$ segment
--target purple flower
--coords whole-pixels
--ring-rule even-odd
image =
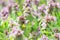
[[[24,22],[25,24],[25,17],[23,16],[19,16],[18,19],[19,23],[23,24]]]
[[[39,4],[39,0],[35,0],[35,3],[38,7]]]
[[[6,2],[4,0],[0,0],[0,5],[1,3],[2,7],[5,7],[6,6]]]
[[[56,17],[49,15],[47,15],[44,17],[46,22],[56,21]]]
[[[43,29],[46,29],[47,25],[46,22],[43,22],[41,25]]]
[[[54,37],[60,40],[60,33],[56,33],[55,32]]]
[[[42,35],[41,40],[48,40],[48,37],[46,35]]]
[[[16,2],[14,5],[15,10],[18,11],[19,7],[19,6]]]
[[[29,3],[33,0],[26,0],[26,3]]]
[[[9,11],[7,7],[4,7],[1,12],[1,16],[3,20],[7,19],[9,14]]]
[[[56,4],[59,9],[60,7],[60,3],[58,3]]]
[[[45,5],[44,4],[40,6],[39,5],[38,10],[43,11],[45,9]]]

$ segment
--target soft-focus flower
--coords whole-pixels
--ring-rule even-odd
[[[9,33],[9,37],[13,37],[12,36],[15,38],[20,36],[23,35],[23,31],[18,27],[13,27],[11,31]]]
[[[10,20],[9,23],[9,27],[13,28],[14,27],[19,27],[21,25],[16,22],[12,20]]]
[[[55,32],[54,37],[60,40],[60,33],[56,33]]]
[[[33,0],[26,0],[26,3],[29,3]]]
[[[19,23],[24,24],[25,22],[25,17],[23,16],[19,16],[18,19]]]
[[[12,3],[8,3],[7,7],[9,11],[10,15],[12,11]]]
[[[15,11],[18,11],[19,10],[19,6],[16,2],[14,5]]]
[[[60,3],[56,3],[57,7],[60,8]]]
[[[46,22],[42,22],[42,24],[41,25],[43,29],[46,29],[47,25]]]
[[[42,13],[44,9],[45,11],[45,5],[44,4],[40,6],[39,5],[38,10],[40,10]]]
[[[48,40],[48,37],[46,35],[42,35],[41,40]]]
[[[46,22],[50,22],[50,16],[48,14],[46,17],[45,15],[45,20]]]
[[[38,31],[40,31],[40,27],[38,27]]]
[[[57,2],[57,0],[56,0],[52,0],[50,1]]]
[[[3,20],[7,19],[9,14],[9,11],[7,7],[4,7],[1,12],[1,16]]]
[[[0,0],[0,4],[1,4],[3,8],[4,6],[5,8],[6,4],[5,0]]]
[[[58,1],[56,0],[47,0],[47,4],[52,3],[56,3]]]
[[[56,21],[56,17],[49,15],[47,15],[44,17],[46,22],[55,21]]]
[[[56,34],[59,30],[57,28],[54,28],[53,30]]]
[[[27,7],[27,9],[26,7],[24,13],[31,14],[32,8],[31,7]]]
[[[46,16],[48,14],[47,10],[42,11],[45,13]]]
[[[50,13],[51,13],[52,9],[53,11],[53,6],[51,5],[52,6],[48,6],[47,12]]]
[[[51,16],[51,20],[56,21],[57,19],[55,16]]]
[[[40,27],[37,28],[36,36],[39,36],[40,34]]]
[[[39,4],[39,0],[35,0],[35,3],[38,7]]]
[[[53,7],[56,7],[57,6],[56,3],[51,3]]]

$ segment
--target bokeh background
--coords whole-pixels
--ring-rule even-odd
[[[60,0],[0,0],[0,40],[60,40]]]

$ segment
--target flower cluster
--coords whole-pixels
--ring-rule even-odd
[[[6,35],[7,40],[52,40],[50,39],[55,40],[55,38],[58,40],[60,40],[60,29],[59,31],[60,25],[60,11],[59,13],[60,9],[60,2],[57,0],[0,0],[0,6],[1,4],[0,13],[0,25],[1,31],[0,29],[1,33],[3,33],[5,37]],[[46,1],[46,5],[45,3]],[[3,40],[2,38],[1,40]]]

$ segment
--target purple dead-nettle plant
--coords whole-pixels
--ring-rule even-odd
[[[51,4],[54,8],[56,5],[56,3],[51,3]]]
[[[19,7],[19,6],[16,2],[14,6],[16,11],[18,11]]]
[[[31,4],[25,3],[23,5],[23,9],[28,8],[26,7],[31,7]]]
[[[19,9],[19,6],[16,2],[10,1],[9,0],[7,7],[9,9],[9,13],[12,13],[12,9],[16,14]]]
[[[59,8],[60,3],[59,5],[59,3],[52,3],[50,4],[52,7]]]
[[[59,29],[57,28],[53,28],[54,33],[58,33],[59,31]]]
[[[43,5],[39,6],[38,9],[41,13],[48,14],[47,10],[46,12],[46,7],[44,3]]]
[[[40,6],[39,5],[38,10],[40,10],[42,12],[44,9],[45,11],[45,5],[44,4]]]
[[[50,16],[51,15],[47,15],[46,14],[45,19],[46,22],[50,22],[51,21]]]
[[[39,1],[41,0],[34,0],[35,4],[35,5],[39,6]]]
[[[7,19],[9,15],[9,11],[7,7],[4,7],[1,12],[1,17],[3,20]]]
[[[29,20],[26,20],[25,16],[20,16],[16,18],[19,20],[16,20],[20,23],[18,24],[25,24],[29,23]]]
[[[13,5],[12,3],[8,3],[7,6],[8,9],[10,14],[11,14]]]
[[[33,0],[25,0],[24,6],[27,7],[31,7],[31,1]]]
[[[60,9],[60,2],[57,2],[56,4],[59,9]]]
[[[16,22],[12,20],[11,20],[9,24],[10,24],[11,31],[10,31],[8,36],[10,37],[8,38],[13,37],[15,38],[22,35],[23,33],[24,32],[20,29],[20,25]]]
[[[24,12],[25,13],[30,14],[32,9],[31,7],[27,7]]]
[[[32,0],[26,0],[26,3],[31,3]]]
[[[54,16],[50,16],[50,20],[56,22],[57,18]]]
[[[51,7],[58,7],[57,4],[58,3],[57,0],[51,0],[48,5]]]
[[[52,6],[48,6],[47,12],[50,13],[53,8]]]
[[[18,5],[16,2],[8,0],[7,5],[9,8],[16,8]]]
[[[1,3],[2,7],[5,7],[6,6],[6,2],[4,0],[0,0],[0,5]]]
[[[16,12],[17,14],[18,9],[19,11],[19,6],[16,2],[14,5],[15,14]]]
[[[56,3],[58,1],[56,0],[47,0],[47,4],[52,3]]]
[[[35,5],[38,7],[39,5],[39,0],[32,0],[31,4],[32,2],[32,6]]]
[[[45,15],[48,15],[48,11],[46,10],[43,11]]]
[[[42,35],[41,40],[48,40],[48,37],[46,35]]]
[[[38,17],[39,18],[40,17],[40,13],[36,12],[38,11],[34,11],[33,10],[32,15],[34,18]]]
[[[21,25],[19,24],[13,20],[10,20],[9,23],[9,27],[11,28],[15,27],[19,27]]]
[[[48,12],[47,9],[50,7],[46,6],[43,4],[40,8],[38,7],[38,10],[40,9],[40,12],[45,14],[45,15],[48,15]],[[38,11],[39,12],[39,11]]]
[[[26,20],[25,16],[20,16],[18,17],[18,21],[20,24],[24,24]]]
[[[55,16],[48,15],[47,14],[44,18],[46,22],[56,21],[57,20]]]
[[[55,5],[55,3],[49,3],[48,6],[48,10],[47,8],[48,13],[51,13]]]
[[[25,7],[24,13],[23,11],[24,16],[29,16],[29,15],[31,11],[31,7],[27,7],[26,9]]]
[[[36,36],[36,37],[40,35],[40,30],[41,30],[39,26],[37,29]]]
[[[3,0],[0,0],[0,4],[2,4]]]
[[[30,15],[32,10],[31,1],[33,0],[26,0],[24,6],[23,4],[23,8],[24,12],[23,11],[24,16],[29,16],[29,13]]]
[[[54,33],[54,37],[58,39],[59,40],[60,40],[60,33]]]
[[[41,27],[42,25],[42,29],[46,29],[47,25],[47,24],[48,23],[44,22],[45,20],[42,22]]]
[[[50,0],[53,2],[58,2],[58,0]]]
[[[15,27],[12,27],[14,28],[10,31],[12,32],[9,32],[9,38],[12,37],[16,38],[17,37],[23,35],[23,31],[22,30]]]
[[[23,31],[18,27],[13,27],[12,30],[13,33],[17,36],[21,35],[22,33],[23,35]]]
[[[40,28],[40,25],[37,29],[37,31],[38,31],[42,30]]]
[[[14,6],[14,3],[16,2],[9,0],[8,0],[7,4],[8,2],[8,5]]]

